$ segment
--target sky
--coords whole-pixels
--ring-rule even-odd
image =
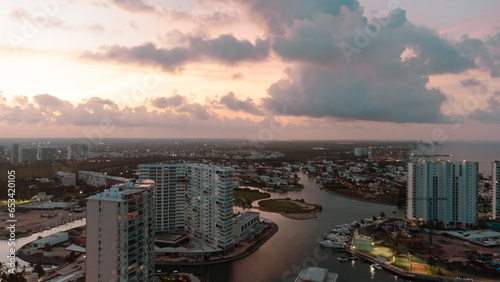
[[[449,140],[498,140],[500,118],[500,2],[493,0],[472,1],[460,0],[431,1],[427,0],[173,0],[28,0],[4,2],[0,14],[0,138],[87,138],[95,141],[104,138],[239,138],[254,141],[290,140],[420,140],[442,142]]]

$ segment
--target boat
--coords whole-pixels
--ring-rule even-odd
[[[343,249],[347,246],[346,245],[344,242],[338,241],[326,240],[319,243],[322,247],[326,247],[338,249]]]
[[[379,264],[375,263],[376,264],[372,264],[372,267],[378,270],[382,270],[382,268]]]

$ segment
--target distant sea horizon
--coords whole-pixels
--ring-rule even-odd
[[[453,155],[451,156],[436,157],[443,160],[458,161],[473,161],[479,163],[479,172],[487,176],[492,175],[492,162],[496,160],[500,160],[500,141],[446,141],[441,144],[435,146],[434,155]]]

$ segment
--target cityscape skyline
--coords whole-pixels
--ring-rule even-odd
[[[285,5],[278,1],[184,1],[180,3],[169,1],[97,1],[81,3],[55,0],[42,2],[6,3],[0,14],[7,35],[0,40],[0,62],[4,68],[0,80],[0,130],[10,137],[117,138],[237,138],[257,140],[374,140],[498,140],[494,130],[500,121],[499,95],[500,35],[496,15],[500,9],[496,1],[482,1],[480,5],[466,1],[443,1],[438,4],[428,1],[293,1]]]

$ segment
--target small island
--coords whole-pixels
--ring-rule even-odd
[[[261,192],[257,190],[253,190],[249,188],[235,188],[237,189],[233,189],[233,193],[235,201],[235,205],[247,208],[251,208],[252,206],[252,202],[255,201],[263,199],[269,198],[272,196],[268,193]]]
[[[298,219],[302,220],[315,218],[317,213],[321,211],[322,207],[321,205],[306,203],[303,199],[299,200],[293,200],[289,198],[284,199],[276,199],[262,200],[258,202],[259,208],[260,210],[268,212],[273,212],[278,213],[288,218],[294,219]]]

